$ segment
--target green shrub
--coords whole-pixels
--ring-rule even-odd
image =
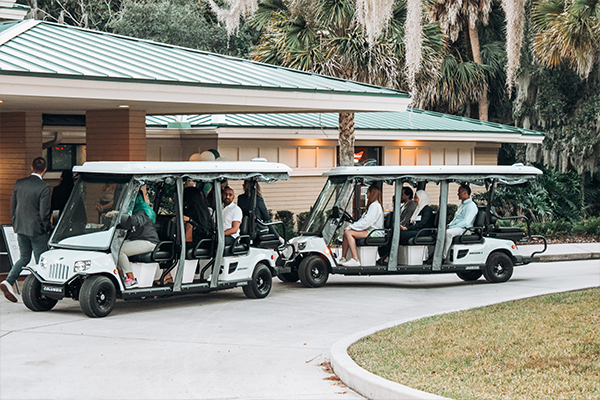
[[[296,216],[297,224],[297,230],[300,231],[305,227],[306,221],[309,215],[309,212],[301,212]]]
[[[597,237],[600,237],[600,217],[592,217],[588,219],[583,221],[582,221],[574,227],[574,233],[578,235],[589,235]]]
[[[275,219],[283,222],[285,228],[285,232],[287,239],[297,236],[297,234],[294,230],[294,213],[290,211],[286,210],[279,210],[275,215]],[[283,237],[283,233],[281,225],[275,225],[280,235]]]
[[[550,239],[555,239],[564,236],[570,236],[573,232],[573,225],[569,221],[563,220],[552,220],[544,222],[535,222],[531,223],[531,234],[536,235],[542,235]]]

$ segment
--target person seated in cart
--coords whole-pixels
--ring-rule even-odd
[[[448,252],[452,244],[453,238],[456,236],[462,235],[467,229],[472,227],[478,211],[478,207],[471,198],[471,189],[468,185],[463,183],[458,189],[458,197],[461,202],[452,221],[447,226],[445,236],[445,240],[443,252],[443,260],[447,259]]]
[[[400,245],[407,245],[409,240],[417,235],[418,231],[421,229],[430,228],[434,228],[434,213],[430,206],[431,197],[423,190],[418,190],[414,197],[414,201],[417,207],[409,220],[409,224],[400,226],[401,231],[400,240]]]
[[[412,216],[417,208],[417,204],[413,199],[413,190],[408,186],[403,186],[401,193],[401,208],[400,225],[408,225]],[[393,196],[393,201],[395,201],[395,196]]]
[[[193,248],[201,239],[210,238],[213,232],[213,224],[210,210],[204,197],[202,190],[197,186],[184,187],[184,193],[183,198],[184,204],[183,219],[185,223],[185,236],[186,246]]]
[[[225,245],[231,245],[239,235],[240,228],[243,215],[242,209],[233,202],[235,195],[234,190],[228,186],[222,190],[223,216],[223,223],[225,239]]]
[[[356,243],[356,239],[367,237],[371,231],[383,229],[384,217],[383,209],[381,204],[382,200],[381,190],[375,185],[371,185],[367,191],[367,210],[359,220],[349,225],[344,232],[342,244],[342,258],[339,260],[341,265],[350,267],[361,266],[358,256]],[[348,260],[344,259],[349,248],[351,250],[352,258]]]
[[[126,237],[119,254],[118,267],[125,276],[125,280],[124,285],[126,289],[130,289],[138,287],[138,283],[130,265],[129,256],[137,255],[153,251],[156,246],[160,241],[158,234],[154,226],[156,219],[156,215],[154,211],[145,200],[141,190],[137,195],[131,217],[126,223],[122,224],[124,228],[128,230]],[[107,212],[106,216],[111,217],[119,213],[117,210]]]

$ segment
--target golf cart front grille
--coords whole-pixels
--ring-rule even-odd
[[[51,264],[49,268],[49,278],[52,279],[58,279],[63,280],[68,278],[69,274],[69,267],[68,265],[60,264]]]

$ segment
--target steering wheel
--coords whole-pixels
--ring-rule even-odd
[[[346,221],[350,223],[354,222],[354,220],[352,216],[345,210],[343,210],[343,215],[342,213],[341,219],[342,221]]]

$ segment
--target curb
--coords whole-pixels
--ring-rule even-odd
[[[587,252],[585,253],[558,254],[552,255],[545,255],[543,254],[539,255],[540,259],[540,262],[570,261],[583,260],[600,259],[600,252]]]
[[[392,399],[415,400],[450,400],[450,399],[433,394],[408,387],[388,380],[380,377],[367,371],[356,364],[347,353],[347,349],[355,342],[365,337],[387,328],[393,327],[403,323],[409,322],[411,320],[402,320],[400,321],[390,322],[346,337],[340,340],[333,345],[331,349],[331,365],[336,375],[348,386],[360,394],[370,399]],[[427,316],[422,316],[417,319],[425,318]]]

